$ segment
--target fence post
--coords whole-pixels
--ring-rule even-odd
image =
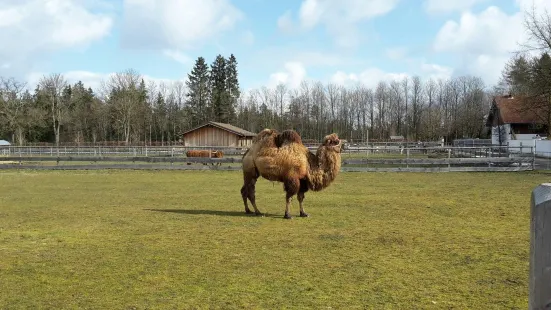
[[[448,148],[448,171],[451,171],[451,148]]]
[[[531,148],[532,154],[532,170],[535,170],[536,161],[536,157],[535,144],[534,147]]]
[[[551,183],[542,183],[532,191],[531,200],[530,246],[530,270],[529,293],[529,309],[547,309],[551,307]]]

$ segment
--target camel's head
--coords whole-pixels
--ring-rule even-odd
[[[325,136],[324,140],[322,145],[326,148],[336,152],[339,153],[341,152],[342,142],[338,137],[337,133],[332,133],[332,134]]]

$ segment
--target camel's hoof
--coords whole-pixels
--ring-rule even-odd
[[[292,216],[287,213],[284,215],[285,220],[286,219],[292,219]]]
[[[255,212],[250,211],[252,210],[246,209],[245,212],[247,214],[251,214]]]
[[[309,214],[305,213],[306,212],[301,212],[300,215],[300,217],[309,217]]]

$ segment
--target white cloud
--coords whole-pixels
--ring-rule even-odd
[[[165,49],[163,52],[164,55],[182,64],[187,65],[191,63],[191,58],[187,55],[177,50]]]
[[[284,70],[271,74],[269,82],[267,87],[274,87],[281,83],[292,89],[299,87],[301,82],[306,78],[307,74],[304,64],[300,62],[287,62],[284,66]]]
[[[342,47],[354,47],[360,43],[359,37],[359,33],[356,27],[358,23],[366,21],[373,18],[387,14],[395,8],[400,0],[303,0],[298,13],[300,26],[305,30],[310,30],[315,27],[321,25],[325,26],[328,33],[334,37],[336,44]],[[291,18],[290,12],[287,12],[278,19],[278,25],[280,29],[289,29],[293,24]]]
[[[72,0],[22,0],[18,1],[8,1],[0,4],[0,42],[4,42],[0,47],[0,58],[11,66],[0,68],[0,74],[6,74],[18,76],[27,71],[39,60],[43,60],[51,52],[71,48],[85,48],[91,43],[101,39],[109,34],[113,25],[113,18],[105,13],[97,13],[97,6],[93,10],[89,7],[84,5],[82,1]]]
[[[349,66],[354,66],[365,65],[368,61],[368,59],[334,52],[326,52],[313,49],[311,50],[297,47],[281,46],[274,46],[262,49],[261,49],[253,56],[249,60],[254,63],[263,63],[263,67],[276,65],[275,69],[287,62],[300,62],[306,67],[317,67],[325,69],[328,67]],[[266,64],[266,59],[270,59],[270,63]]]
[[[513,52],[518,48],[518,44],[525,38],[525,32],[522,24],[523,20],[520,13],[509,16],[497,7],[491,6],[477,15],[472,13],[468,12],[462,14],[459,22],[451,20],[447,21],[437,34],[434,44],[434,49],[439,52],[448,51],[471,54],[496,54]]]
[[[509,15],[493,5],[478,14],[467,12],[462,14],[459,21],[451,20],[447,21],[439,31],[433,43],[433,49],[438,52],[446,52],[455,54],[462,60],[457,65],[466,73],[475,74],[482,77],[487,84],[492,84],[497,82],[506,61],[512,57],[512,53],[519,49],[519,43],[525,42],[527,38],[523,23],[523,16],[522,11]]]
[[[389,82],[393,80],[401,80],[406,77],[409,76],[406,72],[394,73],[385,72],[378,68],[369,68],[359,73],[347,73],[342,71],[338,71],[331,77],[330,81],[336,84],[346,86],[351,86],[359,83],[367,87],[371,88],[375,88],[379,82],[384,81]]]
[[[122,41],[124,46],[135,48],[184,49],[193,47],[204,42],[233,28],[237,22],[243,18],[243,13],[231,4],[230,0],[124,0],[124,18],[122,34]]]
[[[98,94],[102,92],[102,82],[107,82],[111,76],[116,73],[103,73],[99,72],[81,71],[78,70],[74,71],[61,72],[62,75],[68,83],[73,84],[79,81],[81,81],[86,88],[90,87]],[[43,76],[47,76],[51,73],[41,72],[33,72],[28,74],[26,80],[29,86],[33,89],[39,82]],[[147,75],[143,74],[141,75],[147,85],[148,81],[153,81],[158,84],[162,82],[170,84],[178,80],[154,77]],[[185,77],[181,79],[181,81],[185,81]]]
[[[454,70],[453,69],[449,67],[436,64],[428,63],[422,63],[420,67],[421,67],[421,72],[423,72],[419,75],[422,76],[426,78],[431,78],[435,80],[441,79],[445,80],[450,78],[454,72]]]
[[[466,11],[478,4],[482,4],[490,1],[488,0],[429,0],[424,0],[423,6],[428,13],[432,14],[436,14],[449,13],[457,11]]]
[[[95,92],[99,91],[102,79],[108,79],[111,74],[98,73],[94,72],[82,71],[71,71],[62,73],[62,74],[66,81],[73,84],[81,80],[85,87],[91,87]],[[27,75],[27,81],[28,85],[34,88],[39,82],[43,76],[49,75],[49,73],[43,72],[32,72]]]

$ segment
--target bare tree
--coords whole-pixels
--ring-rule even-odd
[[[281,122],[280,122],[279,126],[282,130],[286,125],[284,119],[285,104],[286,98],[288,91],[288,89],[286,85],[282,83],[279,83],[276,87],[274,93],[273,91],[274,98],[273,102],[277,105],[277,107],[279,110],[279,114]]]
[[[113,117],[115,122],[122,131],[125,144],[129,144],[133,126],[137,126],[137,113],[140,101],[140,96],[138,89],[142,76],[134,70],[131,69],[116,73],[109,78],[106,86],[109,92],[109,100],[113,113]]]
[[[68,113],[70,101],[68,98],[64,98],[63,93],[68,84],[62,74],[54,73],[47,76],[44,76],[40,79],[39,84],[44,95],[47,99],[49,103],[51,112],[52,124],[55,136],[55,140],[56,146],[59,146],[60,138],[60,131],[61,125],[65,122],[68,117]]]
[[[531,9],[524,12],[525,13],[524,26],[529,35],[529,41],[520,45],[524,47],[520,52],[534,51],[547,52],[551,52],[551,14],[546,9],[542,10],[536,8],[533,3]],[[536,12],[542,12],[539,14]]]
[[[376,102],[377,106],[378,117],[379,135],[379,139],[385,139],[387,135],[387,128],[388,130],[387,121],[388,97],[388,89],[387,91],[388,86],[386,82],[380,81],[377,86],[375,93]]]
[[[327,94],[327,99],[329,104],[330,112],[331,110],[330,131],[334,132],[333,131],[335,130],[334,125],[334,123],[336,119],[336,112],[338,96],[338,88],[336,84],[332,83],[328,83],[326,88]]]
[[[424,104],[423,95],[423,87],[422,82],[419,76],[414,76],[412,79],[412,122],[414,133],[415,139],[420,140],[421,120]]]
[[[404,103],[405,107],[404,118],[405,136],[406,140],[409,139],[409,134],[410,122],[408,106],[409,104],[409,98],[410,90],[409,77],[405,77],[402,82],[403,91],[404,97]]]
[[[425,84],[425,91],[428,107],[427,106],[426,121],[427,131],[426,136],[430,139],[436,139],[437,132],[436,128],[438,124],[436,119],[435,121],[435,108],[437,85],[433,79],[429,79]]]
[[[24,131],[28,116],[27,103],[24,99],[23,96],[26,84],[18,81],[13,78],[9,78],[5,79],[0,77],[0,117],[4,120],[12,134],[12,142],[16,141],[18,145],[22,145],[24,141]]]

